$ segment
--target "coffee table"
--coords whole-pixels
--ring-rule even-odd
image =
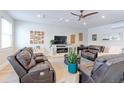
[[[63,79],[59,81],[57,83],[79,83],[79,74],[80,72],[77,71],[77,73],[74,74],[72,74],[68,72],[68,68],[67,68],[68,66],[66,67],[66,69],[63,69],[63,73],[60,74],[63,74]],[[84,65],[89,70],[90,73],[92,69],[93,68],[94,62],[81,57],[81,62],[80,63],[81,65]],[[63,73],[64,73],[64,74]]]
[[[67,66],[64,62],[64,58],[63,57],[59,58],[60,57],[57,58],[53,59],[55,58],[49,59],[52,64],[53,67],[56,72],[56,83],[78,83],[79,81],[79,72],[75,73],[77,74],[72,74],[68,72],[68,64]],[[87,66],[86,67],[89,69],[87,70],[91,70],[94,64],[94,62],[88,60],[83,58],[81,58],[81,63],[80,61],[81,65]]]
[[[75,73],[76,74],[72,74],[68,72],[67,72],[65,77],[61,80],[58,82],[56,83],[79,83],[79,72]]]

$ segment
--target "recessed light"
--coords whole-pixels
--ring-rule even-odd
[[[36,17],[41,18],[45,18],[47,16],[45,14],[41,15],[43,14],[37,14]]]
[[[37,14],[36,17],[40,18],[41,16],[41,14]]]
[[[69,19],[65,19],[65,22],[69,22]]]
[[[84,22],[82,23],[85,25],[88,23]]]
[[[103,19],[106,17],[103,15],[100,17]]]
[[[63,20],[63,18],[61,18],[58,20],[59,22]]]

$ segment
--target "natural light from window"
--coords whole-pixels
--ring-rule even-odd
[[[11,23],[5,19],[3,17],[1,20],[2,31],[1,36],[1,48],[5,48],[12,47],[12,23]]]

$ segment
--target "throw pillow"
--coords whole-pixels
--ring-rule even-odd
[[[23,67],[28,70],[29,69],[28,66],[30,64],[31,58],[31,54],[26,50],[24,50],[22,51],[16,55],[17,60],[20,62],[20,65],[21,63]]]
[[[36,63],[34,59],[32,57],[30,64],[28,65],[28,69],[29,69],[36,65]]]

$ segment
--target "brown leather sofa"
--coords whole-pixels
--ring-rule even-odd
[[[83,83],[115,83],[124,82],[124,54],[117,54],[119,55],[114,55],[104,56],[100,57],[95,60],[95,64],[91,72],[83,65],[80,64],[79,66],[80,76],[80,82]]]
[[[46,57],[41,53],[34,54],[32,49],[30,48],[26,48],[26,47],[20,50],[15,54],[11,56],[8,57],[8,59],[15,71],[19,77],[20,83],[54,83],[56,81],[56,77],[55,72],[52,66]]]
[[[88,59],[92,61],[96,61],[95,60],[98,56],[99,51],[100,52],[104,52],[104,48],[106,48],[104,46],[92,45],[85,47],[81,52],[81,56]]]
[[[95,50],[99,52],[104,52],[105,46],[97,45],[90,45],[89,44],[88,49]]]

